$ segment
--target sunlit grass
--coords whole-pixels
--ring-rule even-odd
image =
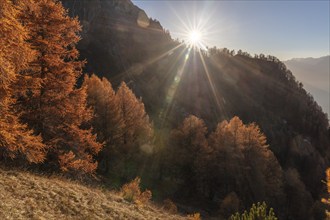
[[[23,171],[18,171],[12,170],[8,171],[0,168],[0,211],[0,219],[146,219],[150,218],[155,219],[185,219],[178,215],[171,215],[155,205],[151,204],[146,207],[142,207],[126,202],[118,193],[97,187],[88,187],[78,183],[62,179],[61,177],[47,177],[34,175]]]

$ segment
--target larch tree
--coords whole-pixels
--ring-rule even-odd
[[[13,107],[16,101],[14,97],[15,91],[13,84],[17,81],[18,72],[25,68],[29,60],[31,59],[33,52],[25,41],[28,33],[18,20],[18,11],[9,0],[0,0],[0,152],[1,156],[8,156],[12,158],[19,157],[25,157],[29,162],[38,163],[43,161],[45,157],[45,147],[40,136],[35,136],[32,130],[29,130],[26,125],[20,123],[17,113]]]
[[[153,133],[152,125],[149,120],[149,118],[145,110],[143,102],[135,96],[133,92],[127,86],[123,81],[117,91],[116,96],[118,100],[124,122],[124,132],[122,135],[122,139],[123,143],[128,149],[137,145],[140,146],[144,144],[150,143],[152,141]]]
[[[123,122],[123,131],[120,137],[121,145],[115,148],[110,158],[112,165],[112,172],[119,176],[122,180],[127,180],[133,178],[138,175],[142,175],[144,171],[143,167],[145,166],[146,158],[149,155],[153,152],[153,127],[145,110],[143,102],[135,96],[131,89],[123,82],[119,87],[116,93],[117,100],[118,100]]]
[[[266,200],[272,204],[277,199],[282,199],[283,172],[276,158],[266,143],[266,138],[257,125],[253,123],[246,125],[237,117],[233,117],[229,122],[226,121],[219,123],[216,129],[208,138],[210,150],[208,152],[201,155],[203,161],[207,161],[205,168],[198,170],[203,179],[204,186],[208,191],[212,195],[220,198],[226,196],[226,194],[234,191],[245,201],[249,201],[251,195],[256,199],[262,199]],[[222,188],[222,191],[217,190]]]
[[[87,101],[88,105],[94,109],[95,116],[92,121],[92,125],[94,129],[98,135],[98,140],[101,142],[105,142],[107,146],[117,146],[123,142],[121,137],[123,133],[124,123],[118,98],[115,93],[110,82],[105,78],[100,79],[94,74],[91,76],[85,76],[83,85],[87,90]]]
[[[169,168],[173,173],[172,175],[177,178],[181,178],[183,182],[182,186],[186,191],[187,195],[193,192],[188,190],[193,190],[196,185],[196,176],[198,167],[203,165],[199,160],[200,153],[206,151],[208,147],[206,136],[207,132],[207,128],[203,120],[193,115],[190,115],[181,123],[177,129],[172,130],[170,137],[170,144],[169,148],[170,160]]]
[[[110,165],[112,161],[117,155],[118,150],[121,146],[123,142],[124,126],[124,121],[119,102],[118,98],[115,93],[110,82],[104,78],[100,79],[94,74],[90,77],[85,75],[83,86],[87,91],[87,102],[90,107],[94,109],[95,116],[91,121],[91,123],[96,133],[97,133],[98,141],[103,142],[105,145],[101,152],[98,154],[99,169],[102,173],[106,173],[109,171]]]
[[[91,129],[85,129],[81,128],[93,117],[92,111],[86,107],[86,88],[77,89],[76,84],[77,80],[82,74],[83,61],[77,61],[79,54],[75,46],[80,39],[78,34],[81,29],[77,18],[73,19],[68,16],[67,12],[59,1],[51,0],[20,1],[22,9],[21,20],[29,28],[29,36],[27,40],[36,52],[36,57],[30,64],[28,69],[22,72],[23,75],[21,84],[26,85],[26,89],[21,92],[20,101],[19,105],[23,120],[41,136],[48,149],[48,161],[58,166],[64,171],[81,171],[87,173],[93,172],[97,168],[97,163],[93,159],[93,155],[97,154],[101,149],[103,145],[96,141],[96,136],[92,134]],[[31,80],[36,83],[29,84],[27,80]]]

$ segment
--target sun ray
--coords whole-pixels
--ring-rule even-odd
[[[173,106],[173,101],[182,78],[187,62],[189,58],[189,53],[190,55],[191,48],[187,48],[180,52],[179,58],[180,56],[181,58],[184,54],[184,59],[182,63],[178,69],[176,74],[172,82],[167,91],[165,99],[164,106],[159,114],[162,119],[161,125],[163,126]]]
[[[220,98],[218,97],[216,89],[211,78],[211,74],[209,72],[208,68],[206,64],[203,56],[199,50],[198,54],[199,53],[203,66],[205,72],[210,86],[212,91],[214,100],[216,103],[218,110],[217,112],[221,112],[222,113],[226,116],[226,112],[224,107],[222,106],[220,102]]]
[[[118,74],[114,77],[113,77],[110,79],[116,81],[117,79],[121,79],[124,77],[122,76],[128,75],[132,76],[136,74],[133,73],[138,71],[138,69],[145,68],[160,60],[166,56],[167,56],[184,45],[185,44],[181,43],[176,46],[165,52],[156,57],[151,58],[141,63],[133,65],[126,70]]]

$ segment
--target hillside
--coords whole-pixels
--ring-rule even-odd
[[[324,171],[330,164],[330,148],[329,123],[324,111],[314,99],[296,79],[295,74],[274,56],[261,54],[252,56],[247,52],[235,51],[225,48],[210,48],[206,51],[192,49],[170,39],[168,34],[161,27],[155,32],[151,25],[144,27],[139,26],[137,22],[138,15],[142,10],[134,6],[129,0],[118,6],[115,0],[103,1],[80,1],[80,5],[75,1],[62,0],[72,15],[78,15],[83,27],[83,40],[86,36],[90,45],[98,46],[84,47],[84,40],[77,46],[83,58],[89,59],[86,69],[87,74],[94,73],[99,77],[105,76],[115,88],[122,80],[141,98],[157,132],[154,152],[156,160],[139,158],[130,168],[131,174],[123,174],[124,178],[133,178],[137,174],[155,191],[161,191],[164,195],[187,205],[204,209],[208,213],[216,215],[219,205],[231,192],[235,192],[245,208],[249,207],[253,202],[264,200],[279,213],[281,218],[297,219],[312,218],[322,213],[319,202],[325,190],[321,180],[325,178]],[[167,164],[167,154],[171,145],[170,130],[180,125],[190,115],[194,115],[205,121],[208,131],[213,131],[219,122],[238,116],[246,124],[255,122],[266,136],[270,148],[280,166],[282,190],[277,193],[278,199],[268,198],[259,195],[259,191],[268,189],[245,189],[244,181],[238,181],[237,185],[232,183],[225,188],[217,187],[212,191],[213,195],[209,196],[206,190],[196,184],[184,183],[182,176],[177,177],[171,172],[173,164]],[[252,182],[252,174],[247,171],[241,171],[244,176]],[[225,175],[225,178],[236,178],[235,174],[223,174],[219,167],[219,173]],[[299,205],[290,206],[292,200],[299,201]],[[182,189],[193,188],[184,194]],[[116,51],[108,49],[121,47]],[[144,154],[137,150],[136,155]],[[287,204],[288,210],[282,210]],[[111,21],[116,21],[115,26]]]
[[[82,24],[82,39],[77,46],[79,50],[82,59],[87,59],[86,71],[96,73],[99,75],[109,78],[121,73],[124,75],[129,74],[129,71],[132,66],[142,66],[146,60],[157,55],[166,48],[170,47],[174,44],[168,32],[165,31],[158,21],[150,19],[144,11],[136,6],[129,0],[109,0],[105,1],[95,0],[62,0],[63,6],[69,9],[70,16],[77,16]]]
[[[84,186],[78,183],[68,181],[59,177],[49,177],[41,176],[22,171],[18,171],[4,168],[0,168],[0,218],[3,219],[174,219],[186,219],[177,215],[171,215],[151,204],[145,207],[139,207],[123,200],[117,193],[105,190]]]
[[[232,213],[242,212],[258,202],[264,202],[273,209],[279,219],[324,219],[326,206],[320,201],[326,194],[325,171],[330,165],[330,128],[327,116],[319,105],[286,65],[274,56],[261,54],[251,56],[248,52],[212,47],[203,49],[171,39],[170,35],[157,20],[150,19],[143,10],[137,7],[129,0],[45,0],[17,1],[1,0],[0,5],[0,33],[4,35],[0,40],[0,68],[5,74],[0,74],[0,131],[0,160],[9,168],[9,160],[22,167],[35,168],[49,176],[53,173],[64,173],[64,176],[81,177],[97,175],[101,179],[96,186],[84,186],[57,178],[47,178],[17,171],[1,170],[1,212],[13,219],[42,217],[47,218],[112,219],[169,218],[166,213],[151,205],[143,208],[127,203],[115,193],[108,190],[124,186],[121,191],[126,192],[126,200],[140,204],[149,201],[152,193],[152,201],[164,201],[175,211],[174,202],[182,213],[201,213],[203,218],[227,219]]]

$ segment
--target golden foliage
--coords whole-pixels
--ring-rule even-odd
[[[172,130],[170,139],[175,143],[172,143],[173,147],[172,148],[172,155],[174,158],[175,163],[179,165],[183,165],[193,161],[199,152],[203,149],[207,147],[207,141],[206,136],[207,132],[207,128],[203,120],[193,115],[191,115],[184,119],[183,123],[176,129]],[[190,175],[192,174],[187,174]]]
[[[187,216],[187,220],[201,220],[201,218],[200,213],[193,213],[195,214],[191,214]]]
[[[59,157],[59,163],[62,171],[66,172],[73,171],[81,172],[86,173],[92,173],[96,170],[97,166],[97,162],[93,162],[93,158],[89,155],[85,156],[85,158],[83,159],[77,159],[75,154],[71,151],[70,152],[65,154],[61,154]]]
[[[122,116],[121,109],[119,103],[118,97],[116,96],[111,84],[106,78],[99,79],[94,73],[92,76],[85,76],[84,80],[83,87],[86,87],[87,95],[87,101],[88,105],[94,109],[95,115],[92,121],[92,125],[94,129],[98,135],[98,140],[102,141],[109,145],[113,145],[117,146],[122,144],[122,139],[124,124],[124,120]]]
[[[329,195],[330,193],[330,169],[329,167],[326,171],[326,179],[327,191]],[[325,199],[327,198],[322,198],[321,202],[322,201],[325,204],[329,206],[330,204],[330,196],[329,198]],[[330,211],[326,210],[326,213],[327,219],[330,219]]]
[[[75,46],[80,39],[79,34],[81,27],[77,18],[73,19],[68,15],[68,11],[64,9],[60,1],[46,0],[33,0],[29,1],[19,1],[21,9],[20,18],[28,29],[29,33],[27,40],[35,51],[36,55],[26,70],[21,73],[21,78],[16,86],[21,87],[21,91],[19,92],[20,100],[18,107],[20,111],[21,119],[38,134],[41,134],[43,141],[47,148],[48,158],[60,159],[57,161],[52,161],[60,165],[62,171],[80,171],[90,173],[95,171],[97,164],[92,159],[92,155],[96,155],[101,149],[103,145],[96,141],[96,135],[93,135],[90,127],[86,128],[86,124],[93,116],[93,112],[86,107],[86,88],[76,88],[77,79],[81,76],[84,63],[83,61],[78,61],[79,53]]]
[[[152,194],[150,190],[146,190],[143,192],[141,192],[140,187],[140,181],[141,181],[139,177],[136,177],[134,180],[129,183],[125,184],[121,189],[121,194],[122,196],[126,201],[133,202],[138,205],[140,205],[142,206],[148,203],[152,197]]]
[[[24,156],[29,162],[38,163],[43,162],[45,158],[45,146],[42,142],[41,136],[35,136],[33,131],[19,121],[18,114],[13,106],[17,101],[14,97],[15,93],[20,89],[13,86],[16,82],[18,78],[19,72],[26,68],[28,63],[34,54],[29,45],[26,41],[28,34],[27,30],[20,24],[18,17],[19,12],[9,0],[0,0],[0,75],[0,152],[3,156],[7,156],[11,158],[15,158],[19,156]]]
[[[266,137],[260,130],[260,128],[254,123],[249,124],[245,126],[242,121],[235,115],[229,122],[225,121],[218,124],[216,131],[211,134],[210,137],[211,144],[214,144],[220,147],[230,146],[239,148],[240,149],[248,149],[252,147],[268,148]]]
[[[116,96],[118,98],[119,104],[124,122],[124,132],[122,136],[124,144],[129,146],[135,143],[141,145],[149,142],[152,138],[153,134],[153,130],[152,125],[149,121],[149,118],[145,111],[145,108],[142,100],[136,97],[131,89],[129,89],[126,83],[122,82],[119,87],[117,91]]]

